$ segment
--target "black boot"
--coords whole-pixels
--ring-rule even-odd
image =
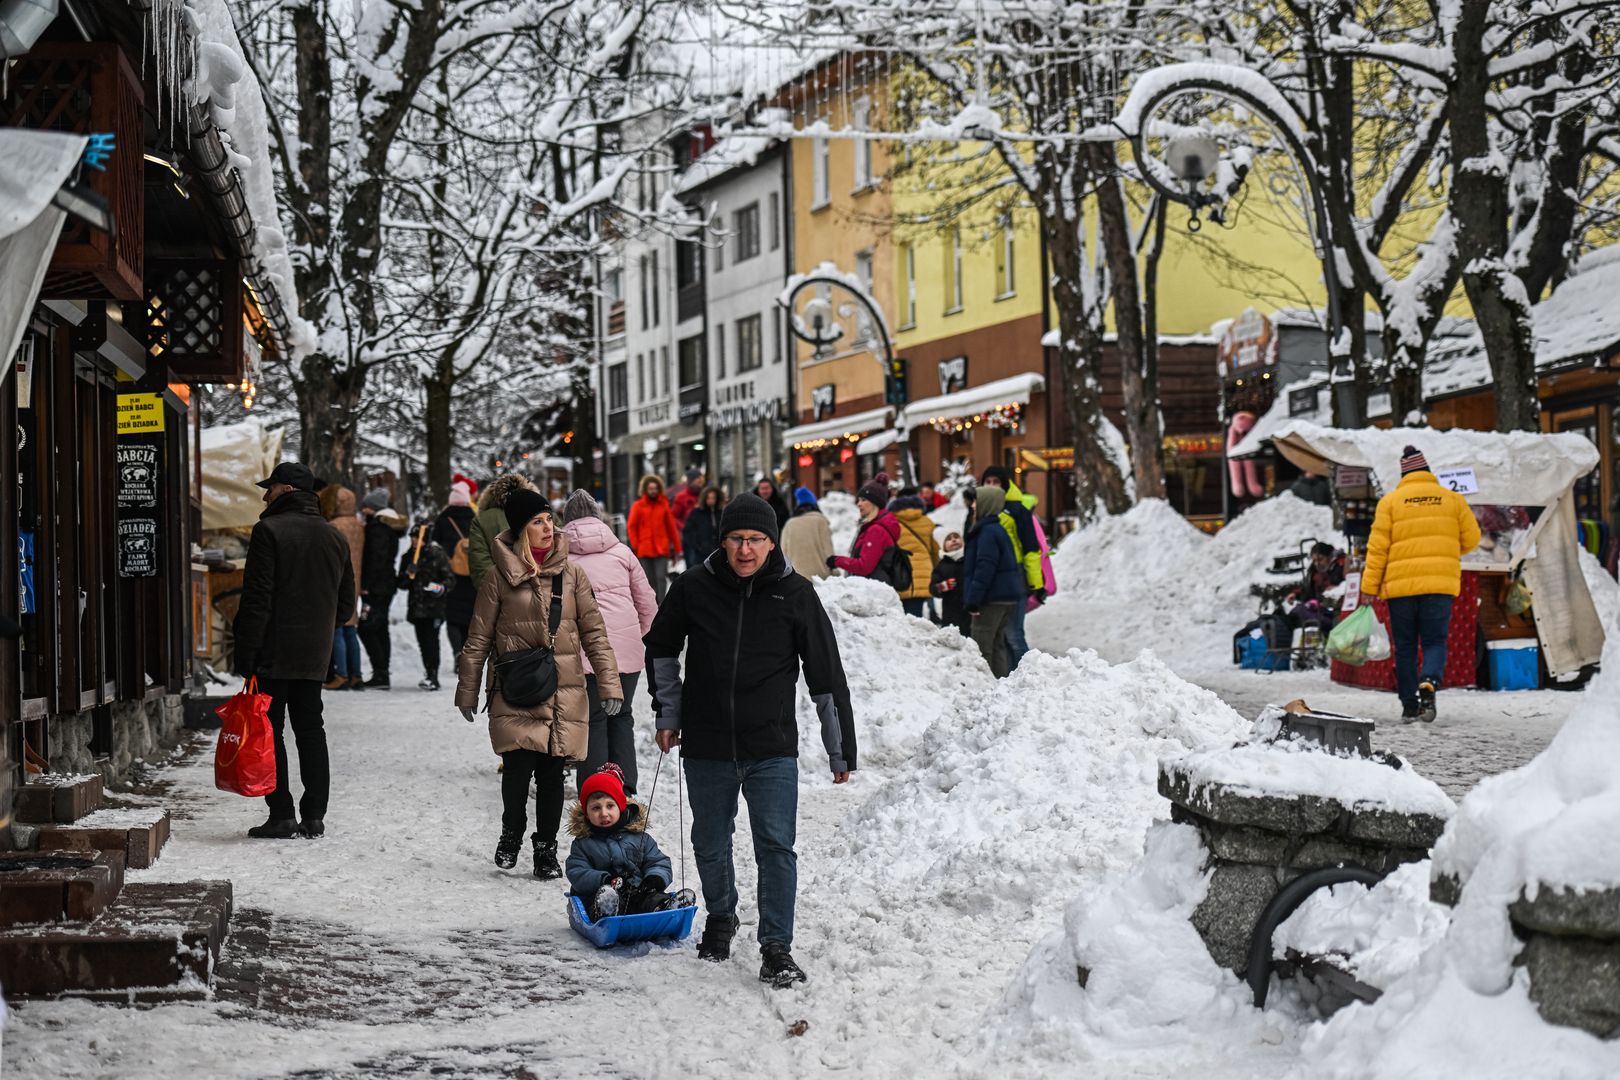
[[[319,839],[325,836],[324,819],[306,819],[300,825],[300,835],[306,839]]]
[[[1425,679],[1421,681],[1418,687],[1419,706],[1418,711],[1418,719],[1425,722],[1433,722],[1437,716],[1436,699],[1436,687],[1433,681]]]
[[[775,988],[787,988],[797,983],[807,982],[807,975],[794,961],[787,946],[777,943],[762,945],[762,963],[760,972],[761,981]]]
[[[494,860],[497,866],[503,869],[509,869],[514,867],[521,847],[521,829],[502,828],[495,853]]]
[[[390,680],[389,675],[385,672],[378,673],[374,672],[373,677],[364,683],[364,688],[368,689],[383,690],[390,690]]]
[[[542,880],[550,880],[560,878],[563,872],[557,857],[558,845],[556,841],[543,841],[538,833],[531,836],[533,848],[534,876]]]
[[[249,836],[255,838],[288,839],[300,836],[299,824],[295,818],[280,819],[269,818],[266,822],[258,826],[251,827],[248,831]]]
[[[718,963],[729,959],[731,943],[739,924],[738,918],[734,915],[720,915],[710,914],[707,919],[704,931],[698,947],[698,955],[702,959]]]

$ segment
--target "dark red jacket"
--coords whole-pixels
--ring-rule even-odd
[[[835,566],[855,576],[870,577],[875,570],[884,551],[897,543],[901,526],[897,518],[885,509],[859,530],[852,547],[852,555],[837,558]]]

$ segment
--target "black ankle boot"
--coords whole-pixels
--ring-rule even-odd
[[[556,841],[543,841],[538,833],[531,836],[533,850],[534,876],[543,880],[559,879],[563,873],[557,857],[558,845]]]
[[[495,853],[494,860],[497,866],[503,869],[509,869],[515,866],[521,845],[521,830],[503,828],[500,835]]]

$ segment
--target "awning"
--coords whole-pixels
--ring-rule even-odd
[[[1036,373],[1025,373],[949,394],[922,399],[909,404],[904,412],[905,426],[909,428],[937,420],[945,420],[974,415],[1009,404],[1027,404],[1033,394],[1045,390],[1045,377]]]
[[[7,376],[48,267],[66,214],[52,202],[77,165],[88,140],[83,136],[13,128],[0,129],[0,159],[7,161],[7,169],[0,176],[0,380]]]
[[[898,434],[892,427],[885,430],[869,436],[861,440],[856,447],[857,456],[871,455],[883,452],[895,443],[898,439]]]
[[[887,406],[844,417],[839,417],[790,428],[783,433],[784,446],[797,448],[808,443],[830,442],[838,439],[858,437],[880,428],[889,427],[892,409]]]

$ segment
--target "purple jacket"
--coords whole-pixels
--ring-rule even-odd
[[[605,523],[596,518],[583,518],[568,523],[564,530],[568,540],[568,558],[583,570],[593,589],[620,673],[639,672],[645,667],[642,637],[651,626],[657,611],[656,597],[638,560]],[[588,673],[593,670],[587,657],[584,670]]]

